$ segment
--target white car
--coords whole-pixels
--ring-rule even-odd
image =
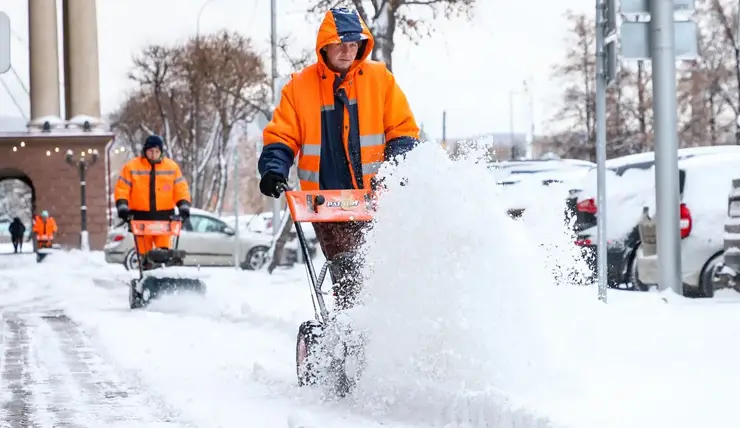
[[[573,159],[560,159],[556,160],[526,160],[500,161],[489,164],[489,168],[497,179],[501,180],[503,184],[517,183],[521,178],[534,173],[545,173],[549,172],[556,173],[560,171],[579,171],[585,173],[591,168],[597,166],[593,163],[588,161]]]
[[[192,208],[190,220],[184,224],[179,240],[179,247],[186,252],[185,266],[234,266],[234,253],[236,241],[235,231],[220,218],[204,210]],[[127,226],[114,227],[108,232],[107,241],[104,247],[105,258],[108,263],[122,263],[126,269],[136,269],[138,262],[134,246],[133,236],[128,230]],[[272,237],[268,234],[245,231],[240,233],[239,244],[240,264],[243,269],[254,270],[259,268],[263,264],[265,254],[270,248]]]
[[[680,248],[683,291],[684,295],[694,297],[708,297],[713,295],[713,277],[716,265],[722,262],[724,226],[727,210],[727,197],[732,188],[732,180],[740,174],[740,153],[724,153],[695,157],[679,161],[680,179],[680,222],[681,244]],[[636,255],[639,281],[648,285],[657,285],[659,281],[659,270],[660,256],[657,252],[655,203],[654,196],[646,201],[643,217],[638,224],[641,243]]]
[[[606,160],[607,176],[607,240],[609,244],[607,250],[609,285],[615,287],[624,285],[628,288],[645,291],[649,286],[640,282],[636,260],[636,251],[640,244],[637,226],[645,197],[654,199],[653,194],[654,167],[655,152],[644,152]],[[567,204],[574,218],[573,228],[577,235],[576,244],[582,247],[595,275],[597,263],[596,257],[597,227],[598,210],[596,205],[597,185],[596,176],[597,172],[594,167],[571,192]],[[740,146],[732,145],[683,148],[678,150],[679,161],[700,157],[722,154],[740,154]]]

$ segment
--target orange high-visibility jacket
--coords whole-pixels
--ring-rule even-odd
[[[176,162],[168,158],[163,158],[161,162],[152,165],[143,155],[126,162],[115,185],[114,198],[117,204],[124,202],[129,208],[135,220],[169,220],[174,213],[174,209],[177,205],[186,202],[190,205],[191,198],[188,185]]]
[[[42,216],[35,216],[33,227],[33,231],[35,234],[38,240],[53,240],[54,235],[58,230],[56,222],[54,218],[50,216],[45,220]]]
[[[287,177],[289,170],[298,154],[298,174],[301,190],[356,188],[369,188],[382,163],[413,148],[419,141],[419,131],[406,97],[397,84],[393,75],[382,62],[367,60],[374,47],[374,40],[368,28],[356,11],[339,8],[327,12],[319,29],[316,42],[317,62],[292,75],[290,80],[283,88],[279,105],[275,110],[271,121],[263,131],[263,149],[259,162],[259,173],[275,172]],[[325,63],[322,49],[331,43],[360,41],[357,58],[344,77],[332,72]],[[322,168],[332,168],[320,174]]]

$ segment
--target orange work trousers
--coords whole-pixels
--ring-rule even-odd
[[[166,235],[158,235],[156,236],[139,236],[135,237],[138,250],[138,254],[143,256],[156,247],[157,248],[171,248],[171,237]]]

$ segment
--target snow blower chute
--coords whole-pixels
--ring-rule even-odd
[[[130,231],[134,234],[134,240],[138,261],[139,278],[130,280],[129,298],[130,308],[135,309],[144,307],[151,301],[164,294],[176,294],[183,292],[205,293],[206,287],[202,279],[188,277],[187,272],[176,272],[177,267],[183,266],[186,252],[179,248],[179,240],[182,227],[182,221],[180,217],[174,215],[171,220],[157,221],[132,220],[128,222]],[[141,257],[137,237],[146,236],[163,236],[175,237],[175,244],[174,249],[164,248],[154,248]]]
[[[306,267],[316,319],[303,322],[299,327],[296,345],[296,368],[299,386],[311,385],[321,382],[330,388],[336,395],[343,396],[347,394],[356,380],[347,370],[348,358],[355,357],[362,366],[362,352],[364,337],[359,342],[350,339],[347,326],[336,316],[342,312],[328,310],[323,296],[330,293],[321,290],[328,271],[332,269],[332,263],[339,266],[339,260],[327,260],[317,275],[309,253],[306,239],[301,223],[330,222],[367,222],[372,221],[376,202],[373,192],[368,190],[342,190],[294,191],[283,187],[294,224]],[[350,253],[341,253],[344,258]]]

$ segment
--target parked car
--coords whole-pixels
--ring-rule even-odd
[[[727,215],[724,225],[722,260],[714,264],[712,275],[712,279],[713,289],[707,290],[712,292],[721,288],[733,288],[735,291],[740,292],[740,178],[734,178],[732,181],[732,189],[727,198]]]
[[[488,165],[489,169],[494,173],[496,177],[503,180],[510,178],[516,180],[516,175],[523,174],[541,173],[551,171],[558,171],[566,169],[583,169],[584,173],[589,169],[596,166],[593,162],[575,159],[559,159],[555,160],[545,159],[543,160],[510,160],[493,162]]]
[[[716,268],[722,263],[724,240],[724,226],[728,211],[728,196],[732,188],[732,181],[740,174],[740,153],[696,157],[679,161],[680,177],[680,237],[681,275],[684,295],[690,297],[713,297]],[[639,279],[643,284],[656,285],[659,281],[659,271],[660,255],[657,251],[655,206],[654,202],[645,206],[638,227],[641,244],[636,255]]]
[[[619,186],[621,194],[615,195],[615,186],[607,184],[607,201],[610,223],[614,220],[620,223],[617,228],[607,225],[608,241],[607,255],[608,283],[610,287],[617,287],[623,284],[629,289],[646,290],[646,285],[639,282],[638,268],[635,262],[636,251],[640,245],[639,233],[637,229],[641,207],[635,211],[635,207],[624,202],[636,195],[635,191],[643,181],[639,179],[625,186]],[[577,235],[576,244],[582,247],[584,255],[589,262],[592,272],[596,275],[597,212],[596,197],[596,169],[594,168],[585,177],[581,185],[570,190],[566,208],[572,219],[572,228]],[[629,182],[629,175],[641,175],[650,176],[645,171],[652,171],[655,158],[654,152],[645,152],[606,160],[607,180],[612,183]],[[740,153],[740,146],[726,145],[683,148],[678,150],[679,160],[708,155],[727,153]],[[630,185],[636,185],[631,190]]]
[[[503,186],[506,193],[512,196],[511,205],[507,210],[510,217],[516,219],[521,217],[529,204],[528,196],[538,197],[530,192],[523,192],[518,189],[523,186],[549,186],[553,184],[560,184],[573,182],[580,179],[595,165],[591,162],[573,159],[559,159],[555,160],[538,160],[502,161],[490,164],[492,170],[499,186]]]
[[[204,210],[192,208],[190,218],[183,226],[179,242],[179,248],[185,250],[187,255],[184,261],[186,266],[234,266],[235,231],[220,218]],[[134,246],[133,236],[128,230],[127,226],[120,226],[111,229],[108,233],[106,243],[104,247],[105,259],[108,263],[122,263],[126,269],[136,269],[138,263]],[[263,264],[265,253],[269,250],[272,240],[271,235],[246,231],[239,236],[239,243],[242,269],[253,270],[258,269]]]

